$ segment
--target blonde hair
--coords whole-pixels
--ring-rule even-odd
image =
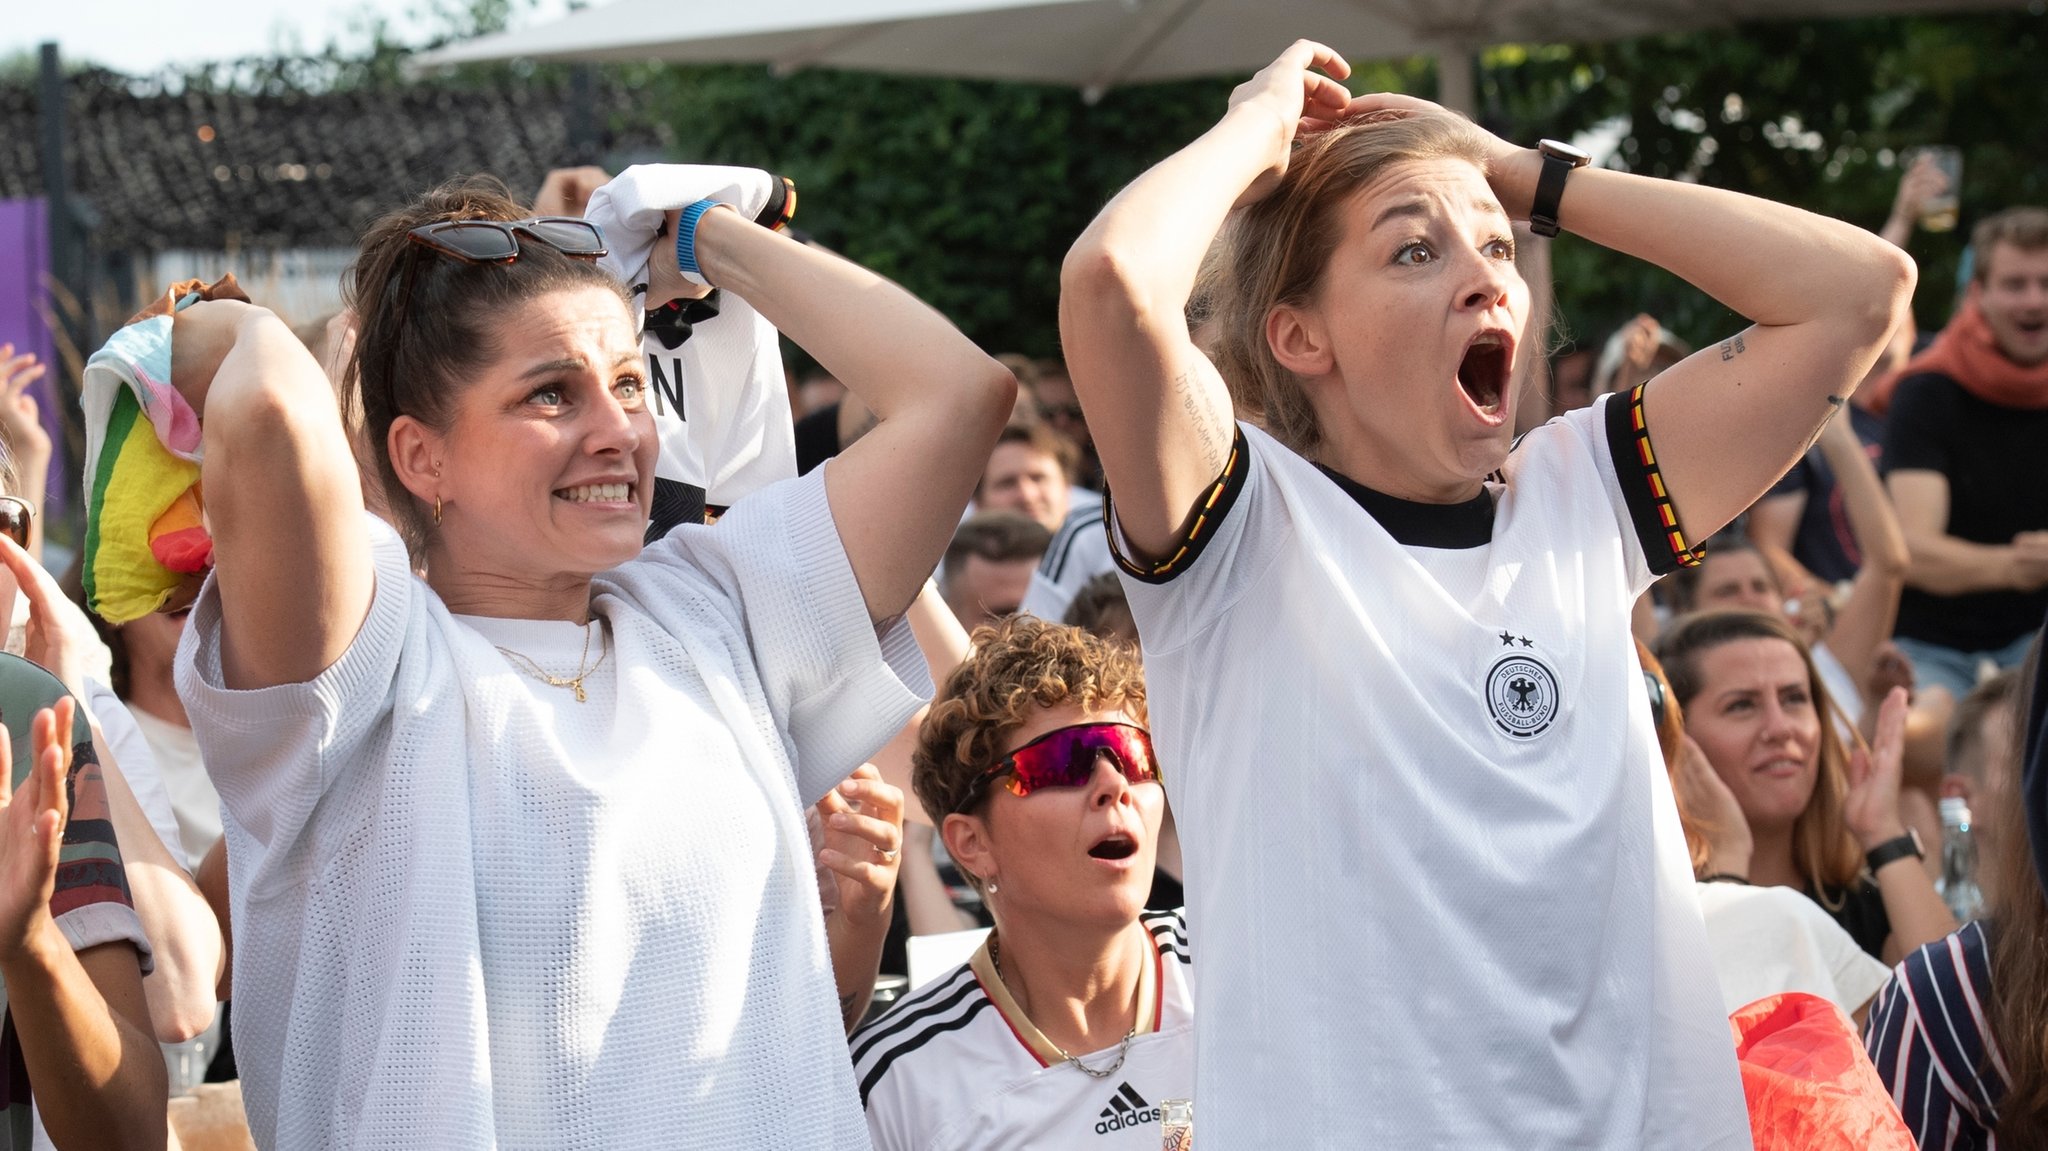
[[[1190,306],[1191,319],[1202,327],[1202,343],[1226,383],[1238,411],[1296,451],[1306,454],[1319,444],[1323,433],[1299,378],[1279,363],[1266,340],[1266,321],[1274,306],[1310,304],[1343,232],[1341,209],[1347,198],[1376,180],[1392,165],[1418,160],[1461,159],[1486,172],[1487,144],[1485,133],[1460,115],[1440,112],[1391,117],[1388,113],[1370,114],[1298,141],[1285,177],[1271,194],[1233,215],[1208,252]]]

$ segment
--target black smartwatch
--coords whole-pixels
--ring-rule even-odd
[[[1536,147],[1543,161],[1529,219],[1530,228],[1538,236],[1555,237],[1560,229],[1558,214],[1563,190],[1569,173],[1590,163],[1591,155],[1564,142],[1543,138]]]
[[[1905,834],[1886,841],[1869,850],[1866,855],[1866,866],[1873,876],[1884,866],[1908,856],[1924,860],[1925,853],[1917,830],[1909,828]]]

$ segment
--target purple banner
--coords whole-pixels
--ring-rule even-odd
[[[45,376],[30,388],[56,449],[53,455],[44,515],[62,515],[68,504],[70,466],[66,463],[61,416],[54,398],[62,368],[56,357],[54,341],[45,321],[47,298],[45,279],[49,264],[47,218],[44,199],[0,200],[0,344],[13,344],[17,352],[32,352],[48,366]]]

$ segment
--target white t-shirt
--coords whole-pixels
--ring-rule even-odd
[[[85,682],[87,697],[84,701],[106,741],[106,749],[167,853],[189,871],[197,867],[198,857],[187,858],[181,838],[175,803],[155,752],[140,726],[140,712],[130,708],[103,682],[89,677]]]
[[[1155,946],[1140,977],[1138,1029],[1120,1067],[1100,1079],[1070,1065],[1021,1010],[993,969],[985,941],[968,963],[903,1000],[852,1037],[852,1056],[876,1151],[1010,1151],[1021,1148],[1127,1148],[1133,1151],[1157,1151],[1161,1144],[1158,1107],[1163,1098],[1190,1098],[1194,1088],[1193,979],[1184,918],[1179,912],[1146,912],[1141,918]],[[1114,1065],[1121,1043],[1078,1057],[1097,1070]]]
[[[499,644],[560,675],[577,670],[583,631],[570,624],[465,624],[413,575],[397,536],[368,516],[377,580],[371,611],[344,656],[312,681],[255,691],[226,691],[220,678],[221,605],[212,580],[196,604],[179,653],[178,684],[226,809],[235,946],[235,1039],[249,1119],[259,1145],[278,1148],[865,1147],[868,1141],[846,1056],[802,811],[888,739],[917,707],[925,662],[900,622],[877,637],[832,521],[820,473],[757,492],[714,527],[684,526],[593,583],[593,614],[609,624],[584,681],[588,703],[537,682]]]
[[[642,338],[650,396],[662,445],[656,468],[656,500],[692,500],[701,513],[702,506],[724,507],[769,484],[796,474],[793,421],[788,401],[777,329],[737,295],[720,291],[718,314],[695,325],[691,337],[672,349],[651,332]],[[665,505],[656,507],[659,523]]]
[[[1051,622],[1063,622],[1067,611],[1081,588],[1097,576],[1117,569],[1104,526],[1104,513],[1101,503],[1085,506],[1077,505],[1069,513],[1033,574],[1020,610]]]
[[[1682,836],[1629,632],[1630,605],[1654,581],[1602,427],[1604,404],[1551,421],[1522,439],[1487,497],[1461,507],[1486,534],[1473,546],[1405,546],[1330,477],[1256,428],[1243,425],[1242,485],[1203,549],[1163,583],[1124,575],[1144,649],[1152,728],[1181,839],[1193,947],[1203,958],[1195,1124],[1202,1144],[1231,1148],[1748,1148],[1750,1123]],[[1403,505],[1426,518],[1458,512]]]
[[[1890,977],[1890,968],[1871,956],[1814,900],[1790,888],[1719,883],[1698,884],[1698,895],[1713,953],[1724,1006],[1730,1014],[1754,1001],[1791,990],[1825,997],[1851,1015],[1873,997]]]

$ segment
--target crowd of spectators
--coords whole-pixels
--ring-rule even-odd
[[[1459,343],[1455,390],[1504,446],[1468,488],[1438,482],[1427,410],[1392,388],[1353,404],[1300,382],[1422,362],[1403,342],[1346,343],[1375,320],[1286,285],[1360,272],[1302,220],[1346,195],[1453,233],[1490,197],[1525,221],[1558,208],[1507,145],[1418,103],[1320,89],[1343,62],[1312,52],[1262,71],[1215,129],[1125,191],[1076,245],[1062,297],[1069,362],[982,352],[905,292],[790,233],[787,182],[738,168],[565,169],[525,205],[476,180],[395,209],[364,238],[345,313],[294,328],[216,288],[180,295],[101,354],[132,381],[160,361],[175,410],[203,419],[209,591],[131,620],[99,617],[89,574],[45,572],[35,509],[53,448],[25,388],[44,368],[0,346],[12,650],[55,676],[52,711],[14,737],[12,791],[0,780],[0,968],[9,1007],[6,1147],[165,1147],[165,1098],[208,1078],[241,1083],[249,1131],[262,1147],[599,1145],[973,1147],[1157,1145],[1166,1100],[1191,1098],[1223,1145],[1347,1146],[1342,1112],[1365,1106],[1377,1136],[1524,1132],[1733,1146],[1734,1058],[1708,1024],[1772,995],[1817,995],[1867,1047],[1870,1081],[1923,1148],[2027,1147],[2048,1136],[2048,818],[2038,654],[2048,582],[2048,208],[2012,207],[1975,224],[1972,279],[1945,327],[1919,337],[1892,296],[1913,219],[1947,188],[1927,164],[1906,171],[1882,240],[1742,197],[1580,181],[1589,234],[1740,299],[1759,327],[1697,352],[1645,314],[1593,347],[1560,351],[1525,402],[1507,384],[1518,332]],[[1629,229],[1681,209],[1732,235],[1806,236],[1851,284],[1827,309]],[[1453,1049],[1422,1028],[1546,907],[1581,941],[1489,985],[1525,999]],[[1417,238],[1399,249],[1404,275],[1443,262],[1463,277],[1457,308],[1526,320],[1514,246],[1541,242],[1503,221],[1470,271]],[[1791,431],[1644,397],[1790,383],[1829,408]],[[1521,614],[1484,627],[1487,714],[1465,732],[1429,709],[1480,602]],[[1550,1041],[1542,989],[1587,997],[1588,1033],[1619,1045],[1632,1017],[1672,1026],[1624,1053]],[[1588,1069],[1625,1056],[1673,1077],[1610,1114]],[[1336,128],[1265,159],[1243,129],[1247,107]],[[1659,472],[1642,413],[1693,412],[1700,448],[1668,432]],[[1961,875],[1983,889],[1987,915],[1959,921],[1946,895]],[[1707,946],[1651,976],[1631,959],[1691,938]],[[1552,418],[1506,449],[1517,402]],[[1395,200],[1376,169],[1434,173]],[[1307,947],[1269,924],[1327,914]],[[1311,1078],[1298,1100],[1249,1100],[1291,1076]],[[1355,1041],[1388,1044],[1383,1072],[1358,1068]],[[1430,1077],[1439,1097],[1378,1113]],[[781,335],[816,361],[785,371]],[[0,663],[0,703],[26,678]]]

